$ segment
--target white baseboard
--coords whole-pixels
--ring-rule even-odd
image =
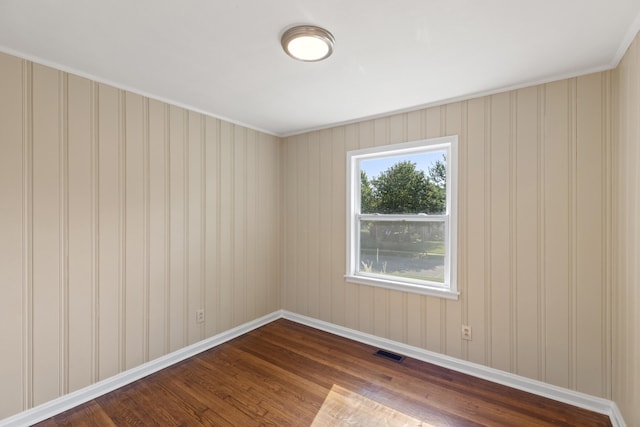
[[[19,427],[28,426],[44,420],[133,382],[230,340],[282,317],[280,310],[272,313],[181,349],[86,387],[7,418],[0,420],[0,427]]]
[[[617,406],[613,401],[589,395],[488,367],[419,348],[337,325],[283,310],[282,317],[286,319],[353,340],[395,352],[416,359],[514,388],[609,416],[614,427],[627,427]]]
[[[616,403],[615,402],[611,402],[612,406],[611,411],[613,412],[608,416],[610,416],[611,422],[613,427],[626,427],[626,424],[620,411]]]
[[[278,319],[283,318],[356,341],[393,351],[403,355],[531,393],[604,414],[610,417],[613,427],[627,427],[616,404],[611,401],[516,375],[481,365],[426,350],[344,327],[287,311],[280,310],[244,324],[136,367],[89,386],[40,405],[0,421],[0,427],[20,427],[34,424],[54,416],[74,407],[89,401],[214,347]]]

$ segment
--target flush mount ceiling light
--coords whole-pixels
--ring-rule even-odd
[[[305,25],[293,27],[289,29],[282,35],[281,42],[283,49],[288,55],[297,60],[311,62],[320,61],[330,56],[333,52],[334,38],[332,34],[323,28]]]

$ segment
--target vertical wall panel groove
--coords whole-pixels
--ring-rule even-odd
[[[347,138],[355,144],[354,138],[348,138],[356,129],[355,124],[344,128],[332,129],[327,140],[323,142],[323,147],[331,147],[329,151],[332,172],[331,179],[326,181],[331,183],[330,193],[333,197],[329,197],[330,203],[327,203],[331,213],[331,247],[336,249],[331,252],[331,264],[332,268],[331,283],[331,316],[332,322],[349,325],[356,329],[359,317],[359,306],[354,300],[358,294],[358,289],[356,285],[346,286],[343,280],[346,252],[346,242],[344,235],[346,228],[346,218],[344,212],[346,205],[346,186],[342,177],[346,175],[346,161],[342,155],[347,148],[346,144]]]
[[[546,382],[546,319],[545,315],[546,311],[546,284],[544,280],[546,276],[544,257],[544,249],[546,246],[545,238],[546,234],[545,219],[545,214],[546,206],[545,201],[546,197],[545,192],[545,169],[544,122],[545,107],[546,101],[545,93],[546,86],[543,85],[538,88],[538,109],[537,122],[538,126],[537,149],[537,168],[538,174],[537,197],[538,208],[537,235],[537,245],[538,275],[537,287],[538,325],[538,378]]]
[[[201,303],[200,307],[206,308],[207,295],[206,288],[206,249],[207,233],[206,220],[207,210],[206,197],[207,157],[206,143],[207,139],[206,124],[206,118],[200,117],[200,132],[201,136],[200,141],[200,185],[201,189],[200,194],[200,225],[201,229],[200,244],[200,299]],[[205,339],[206,321],[206,315],[205,318],[205,324],[201,325],[200,330],[200,339]]]
[[[626,183],[623,170],[622,155],[626,147],[626,141],[623,129],[626,112],[624,99],[625,95],[621,88],[626,87],[628,58],[624,58],[620,65],[612,74],[612,114],[611,168],[614,172],[610,175],[612,191],[611,224],[612,237],[611,242],[611,289],[610,293],[612,306],[616,306],[617,311],[610,310],[610,321],[612,331],[609,342],[611,346],[611,364],[610,368],[611,378],[611,398],[616,401],[620,409],[624,413],[623,402],[618,401],[620,388],[617,382],[620,377],[620,339],[623,335],[624,331],[620,329],[618,323],[621,316],[618,306],[622,289],[622,277],[624,261],[624,248],[625,238],[622,234],[622,216],[624,200],[623,189]]]
[[[492,294],[491,255],[490,257],[492,243],[491,232],[491,182],[489,170],[491,172],[491,123],[492,119],[491,115],[492,111],[491,98],[486,96],[484,110],[485,114],[484,139],[484,186],[485,190],[484,211],[484,215],[485,221],[484,226],[485,246],[484,250],[485,294],[484,302],[485,324],[485,360],[488,366],[493,366],[492,359],[492,309],[491,304]]]
[[[91,160],[91,228],[92,232],[91,251],[92,268],[91,291],[92,310],[91,323],[92,324],[91,347],[93,352],[91,369],[92,371],[91,382],[94,383],[98,381],[100,377],[99,372],[100,361],[99,360],[100,351],[99,346],[99,282],[100,278],[99,269],[99,193],[99,128],[98,124],[99,110],[99,93],[97,83],[91,81],[90,86],[90,106]]]
[[[124,94],[122,90],[117,90],[118,120],[118,133],[117,137],[118,147],[118,181],[119,193],[118,226],[118,246],[119,250],[118,265],[118,292],[117,299],[119,300],[118,309],[118,351],[119,355],[118,366],[118,372],[122,372],[125,368],[126,364],[126,285],[126,258],[127,254],[126,247],[126,235],[127,231],[126,214],[126,195],[127,191],[126,186],[126,151],[127,147],[126,134],[126,107]]]
[[[204,246],[203,254],[202,275],[205,287],[205,293],[202,305],[206,312],[203,336],[211,336],[215,330],[215,326],[219,324],[218,311],[216,304],[218,300],[217,259],[217,252],[218,230],[217,223],[219,214],[214,202],[217,198],[219,181],[218,176],[219,168],[217,164],[218,154],[217,150],[218,132],[217,122],[207,116],[203,122],[203,133],[204,137],[203,146],[203,207],[203,232],[204,238],[201,242]]]
[[[252,216],[256,209],[251,205],[255,197],[253,194],[253,183],[252,178],[255,171],[255,162],[252,155],[252,145],[254,142],[253,136],[254,132],[248,129],[244,133],[244,152],[241,158],[244,165],[243,200],[243,208],[238,210],[243,211],[242,238],[242,245],[246,265],[243,269],[244,297],[245,308],[243,318],[254,316],[255,311],[253,294],[247,294],[246,289],[252,281],[252,276],[253,272],[256,267],[255,249],[255,245],[249,245],[250,234],[253,232],[253,225]]]
[[[233,256],[233,241],[232,237],[233,223],[232,207],[233,203],[233,144],[221,144],[219,161],[220,173],[220,202],[219,257],[219,264],[220,272],[219,276],[220,288],[219,303],[218,308],[220,312],[220,326],[223,330],[231,328],[233,323],[231,308],[233,304],[233,290],[223,285],[225,283],[234,283],[232,268]],[[221,141],[231,140],[235,144],[232,125],[222,122],[220,137]]]
[[[263,234],[258,226],[258,214],[261,204],[261,188],[259,177],[266,175],[265,164],[260,161],[261,147],[262,142],[259,134],[251,129],[249,135],[246,158],[247,192],[246,199],[247,221],[245,242],[250,258],[249,268],[247,274],[247,295],[249,307],[246,317],[255,318],[260,316],[259,299],[263,296],[264,284],[260,277],[260,271],[269,274],[269,267],[266,253],[261,256]],[[257,286],[256,292],[250,292],[253,283]]]
[[[243,203],[244,220],[242,246],[244,249],[245,264],[243,281],[246,290],[253,284],[257,284],[254,277],[254,273],[257,267],[257,262],[255,250],[257,245],[251,245],[251,239],[255,234],[254,226],[255,222],[254,218],[254,214],[256,210],[254,203],[256,196],[254,192],[255,188],[255,180],[256,164],[254,155],[255,151],[255,133],[252,129],[245,131],[245,140],[244,153],[242,157],[245,170],[244,174]],[[245,309],[244,316],[252,317],[255,316],[255,302],[254,293],[245,293]]]
[[[164,106],[159,102],[145,99],[147,107],[147,125],[146,125],[148,141],[148,196],[148,234],[146,239],[147,243],[149,260],[148,269],[148,317],[146,321],[148,333],[148,358],[152,360],[165,353],[166,333],[166,234],[166,202],[165,198],[166,190],[165,152],[166,126]]]
[[[216,284],[217,282],[216,293],[217,301],[216,312],[217,324],[221,326],[223,325],[221,288],[222,278],[221,274],[222,270],[221,265],[222,260],[221,251],[221,245],[222,239],[220,238],[222,226],[221,217],[222,215],[221,210],[218,206],[217,210],[216,221],[216,238],[215,242],[216,252]],[[222,126],[218,123],[216,143],[216,161],[215,165],[216,177],[216,189],[218,198],[222,199],[222,185],[221,146],[220,142],[222,139]]]
[[[33,91],[33,67],[31,63],[26,61],[21,61],[23,65],[23,73],[22,77],[23,95],[22,105],[23,109],[23,130],[22,134],[23,158],[23,186],[22,190],[23,210],[23,219],[22,223],[23,233],[23,304],[22,323],[24,336],[23,341],[23,392],[24,396],[22,410],[33,406],[34,383],[33,374]]]
[[[66,73],[58,72],[59,102],[59,146],[59,226],[60,230],[59,251],[60,275],[59,279],[60,287],[59,296],[60,315],[59,324],[61,341],[59,358],[60,362],[59,373],[59,395],[69,392],[69,363],[68,359],[69,347],[69,268],[68,249],[69,243],[68,228],[69,222],[68,213],[69,209],[68,200],[69,195],[68,144],[68,77]]]
[[[612,275],[612,254],[613,250],[612,239],[613,232],[612,219],[613,196],[614,192],[612,180],[612,160],[614,156],[612,142],[613,125],[612,76],[612,71],[604,75],[602,79],[602,96],[605,101],[601,119],[603,133],[601,137],[604,142],[601,147],[602,169],[601,177],[603,184],[601,189],[602,193],[602,214],[604,219],[601,230],[605,240],[605,249],[602,253],[602,262],[603,266],[601,282],[606,284],[602,292],[603,331],[610,331],[612,327],[611,321],[612,291],[613,282]],[[604,356],[602,360],[602,381],[605,386],[605,396],[610,399],[613,395],[611,378],[612,352],[612,333],[602,333],[602,346],[604,350]]]
[[[182,262],[183,268],[182,298],[183,302],[183,319],[182,346],[189,345],[189,328],[190,324],[189,307],[190,276],[189,265],[190,252],[189,241],[190,232],[189,199],[189,164],[190,160],[189,155],[190,150],[189,125],[190,121],[188,111],[182,110],[182,119],[183,133],[182,137],[183,147],[183,178],[182,216],[183,218],[183,258]]]
[[[319,197],[308,197],[308,214],[309,222],[308,226],[309,232],[309,249],[307,252],[307,259],[308,271],[311,272],[309,280],[309,295],[307,299],[309,302],[309,307],[308,311],[313,318],[320,318],[320,287],[319,282],[320,270],[319,263],[320,251],[319,244],[320,238],[319,225],[320,221],[319,210]],[[320,158],[319,151],[319,145],[320,133],[315,133],[309,136],[308,152],[307,157],[316,160],[308,164],[306,173],[308,182],[308,193],[315,194],[319,194],[320,176],[319,162]]]
[[[186,144],[184,127],[187,125],[184,119],[184,111],[171,105],[169,113],[170,126],[169,145],[170,152],[169,156],[170,164],[169,176],[170,196],[169,204],[170,214],[170,235],[169,239],[170,253],[170,313],[170,350],[175,351],[186,344],[185,330],[185,288],[187,284],[185,280],[185,241],[186,237],[185,232],[187,221],[185,217],[184,193],[185,189],[185,149],[184,144]]]
[[[569,139],[568,148],[569,152],[568,156],[569,160],[568,170],[569,182],[569,197],[568,220],[569,226],[568,248],[569,252],[568,257],[570,264],[568,269],[569,275],[569,329],[569,339],[570,343],[569,350],[569,387],[575,389],[577,381],[577,312],[576,308],[577,290],[577,253],[576,249],[577,229],[577,220],[576,216],[577,200],[577,156],[578,152],[577,143],[577,79],[569,79],[568,98],[568,103],[569,107],[568,116],[568,123]]]
[[[293,264],[297,270],[297,276],[302,277],[308,265],[308,247],[309,243],[308,210],[307,201],[308,191],[307,187],[308,179],[307,174],[308,144],[309,146],[308,136],[305,135],[297,148],[298,152],[297,169],[297,176],[299,177],[296,197],[298,201],[297,209],[300,237],[300,245],[297,250],[300,254],[299,263]],[[297,293],[298,299],[296,303],[298,309],[304,312],[308,312],[308,280],[300,281],[300,286]]]
[[[143,178],[143,238],[143,330],[143,352],[142,359],[145,363],[150,360],[150,327],[149,323],[150,315],[151,283],[150,275],[151,275],[150,232],[150,184],[150,130],[149,101],[146,97],[143,101],[143,117],[142,121],[143,137],[143,170],[142,174]]]
[[[142,100],[142,133],[142,197],[143,201],[142,208],[143,227],[142,236],[142,279],[143,285],[142,308],[142,317],[143,321],[142,332],[142,360],[145,362],[149,361],[149,325],[150,311],[149,306],[151,298],[151,285],[150,272],[151,268],[150,241],[151,229],[150,206],[151,202],[150,197],[150,165],[151,151],[149,138],[149,99],[146,98]]]
[[[517,106],[518,92],[514,91],[510,93],[509,104],[509,211],[509,279],[510,305],[509,320],[510,334],[509,348],[510,358],[509,362],[511,371],[518,372],[518,349],[517,345],[518,339],[518,290],[516,285],[518,274],[518,268],[517,264],[518,254],[517,242],[518,236],[517,207],[515,191],[518,185],[516,165],[517,153],[517,133],[518,129],[517,122],[518,113]]]
[[[236,166],[234,171],[236,182],[241,182],[236,187],[234,194],[237,196],[234,200],[234,210],[236,218],[240,220],[235,223],[234,268],[234,274],[236,274],[236,283],[234,299],[236,303],[234,307],[234,325],[240,324],[247,315],[247,297],[244,297],[246,289],[247,266],[245,263],[245,254],[247,253],[246,240],[247,210],[246,200],[247,190],[246,162],[247,138],[248,133],[247,129],[236,126],[235,133],[239,134],[239,138],[233,148],[238,150],[234,152],[234,162]]]
[[[228,223],[226,225],[231,232],[228,236],[229,252],[227,258],[228,280],[233,283],[236,283],[235,264],[235,257],[236,245],[234,232],[237,217],[233,215],[236,199],[236,180],[235,157],[236,151],[237,137],[234,124],[228,127],[228,134],[233,143],[229,150],[228,157],[229,168],[227,177],[228,181],[228,188],[232,191],[229,195],[229,207],[227,219]],[[230,307],[234,307],[237,302],[234,297],[235,289],[231,289],[228,294],[228,302],[229,306],[226,321],[229,327],[234,326],[237,315]]]
[[[333,288],[331,279],[336,269],[332,259],[332,253],[322,249],[330,246],[332,236],[331,223],[331,186],[327,181],[331,180],[330,175],[332,171],[332,150],[323,149],[324,145],[331,144],[332,130],[324,130],[319,134],[317,146],[318,158],[316,174],[318,197],[318,223],[317,227],[318,237],[316,248],[318,258],[315,267],[318,274],[318,317],[323,321],[334,322],[334,311],[331,305],[331,296]]]
[[[244,246],[243,248],[244,237],[244,226],[246,213],[244,210],[244,190],[245,180],[242,173],[245,150],[246,134],[244,129],[234,125],[231,132],[234,142],[231,153],[232,173],[233,187],[231,208],[233,213],[232,218],[232,235],[231,240],[233,249],[230,254],[231,260],[231,273],[232,281],[236,284],[231,293],[232,306],[233,308],[230,318],[233,326],[237,326],[246,312],[246,301],[240,297],[243,293],[244,285],[244,275],[245,271],[243,264]]]
[[[164,339],[165,347],[164,354],[169,353],[171,348],[171,291],[171,218],[171,159],[170,155],[171,151],[171,137],[170,106],[165,104],[164,109],[164,181],[164,216],[165,224],[164,241],[165,255],[164,282],[165,322]]]
[[[468,113],[469,103],[464,101],[461,120],[462,129],[460,136],[463,144],[459,144],[459,184],[458,188],[459,228],[459,235],[464,236],[468,235],[469,221],[468,195],[469,189],[469,173],[468,169],[469,155],[469,124]],[[461,322],[464,326],[469,324],[469,302],[468,291],[469,287],[468,266],[468,258],[469,254],[467,248],[458,252],[458,287],[462,304],[461,313]],[[462,358],[469,361],[469,342],[465,341],[462,345]]]

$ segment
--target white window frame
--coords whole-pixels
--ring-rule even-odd
[[[459,295],[457,288],[457,199],[458,161],[458,136],[449,136],[356,150],[347,152],[347,262],[345,278],[347,282],[374,286],[401,291],[452,299],[458,299]],[[442,150],[446,151],[446,211],[444,215],[426,215],[422,214],[392,215],[363,214],[360,212],[361,192],[360,162],[364,160]],[[362,220],[390,221],[404,220],[420,222],[436,221],[445,223],[445,272],[444,283],[398,278],[390,276],[360,271],[360,224]]]

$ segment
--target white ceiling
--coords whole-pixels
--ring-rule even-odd
[[[0,5],[0,50],[115,86],[281,136],[440,103],[615,67],[640,27],[640,0],[224,0],[1,0]],[[335,54],[322,63],[296,62],[284,54],[278,40],[285,29],[298,24],[313,24],[327,28],[336,38]]]

